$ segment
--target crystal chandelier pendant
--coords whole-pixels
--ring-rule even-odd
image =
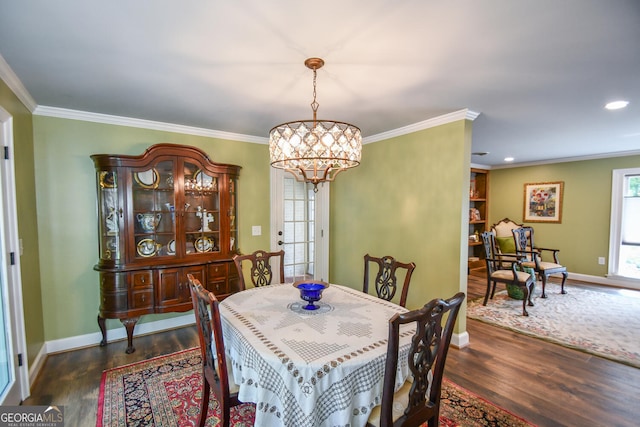
[[[289,122],[278,125],[271,129],[269,141],[270,160],[273,167],[283,169],[292,173],[297,180],[312,183],[316,192],[318,183],[333,181],[338,173],[347,169],[360,165],[362,146],[362,138],[360,129],[352,124],[338,121],[317,119],[317,110],[319,106],[316,100],[316,71],[324,65],[324,61],[319,58],[310,58],[305,61],[305,65],[313,71],[313,101],[311,105],[314,119]]]

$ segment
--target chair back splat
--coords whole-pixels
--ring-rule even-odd
[[[389,321],[389,333],[382,400],[379,415],[379,425],[371,418],[376,416],[376,410],[372,411],[372,416],[369,420],[373,425],[398,427],[403,426],[420,426],[427,421],[429,427],[437,427],[439,420],[441,388],[444,369],[453,330],[465,294],[461,292],[446,300],[434,299],[421,308],[413,311],[394,315]],[[405,324],[415,324],[415,330],[407,356],[408,367],[413,378],[412,382],[407,381],[399,391],[394,393],[399,353],[400,327]]]
[[[388,301],[392,300],[396,293],[398,288],[396,271],[399,269],[405,269],[405,276],[400,295],[399,305],[405,307],[410,282],[412,274],[416,266],[414,262],[408,263],[404,263],[397,261],[393,256],[385,256],[381,258],[374,257],[367,254],[364,257],[364,275],[363,292],[368,293],[370,278],[370,273],[369,269],[371,264],[376,264],[378,267],[374,282],[377,296]]]
[[[272,262],[279,258],[279,274],[275,280],[280,280],[276,283],[285,283],[284,270],[284,251],[273,252],[269,252],[261,250],[257,250],[251,254],[243,255],[235,255],[233,259],[239,274],[240,290],[247,289],[242,267],[243,263],[250,263],[250,281],[254,287],[266,286],[274,283],[274,274],[272,266]]]
[[[221,408],[220,425],[224,427],[230,426],[230,408],[241,403],[238,399],[238,388],[234,382],[230,382],[230,371],[227,365],[218,302],[214,294],[204,289],[199,280],[188,274],[190,288],[197,328],[203,365],[203,388],[198,425],[201,427],[205,425],[208,409],[211,389]],[[213,354],[213,347],[216,351],[216,358]],[[211,347],[214,341],[216,346]]]

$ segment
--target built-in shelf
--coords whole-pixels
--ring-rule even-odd
[[[488,205],[489,189],[489,170],[471,168],[470,177],[469,200],[469,248],[468,252],[469,260],[469,269],[484,267],[485,263],[484,249],[482,245],[480,234],[487,230]]]

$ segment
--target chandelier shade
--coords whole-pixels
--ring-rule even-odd
[[[316,118],[318,105],[316,101],[316,70],[325,63],[319,58],[311,58],[305,61],[305,65],[314,71],[314,87],[312,107],[314,119],[288,122],[275,126],[270,130],[269,145],[271,166],[291,172],[298,180],[312,183],[316,192],[318,183],[333,180],[338,173],[349,168],[355,167],[360,164],[362,148],[362,138],[360,129],[352,124],[331,120],[320,120]]]

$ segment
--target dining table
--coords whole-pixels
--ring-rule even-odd
[[[315,310],[306,309],[307,302],[301,300],[299,290],[290,283],[245,289],[228,297],[219,304],[227,363],[231,365],[232,379],[239,387],[239,401],[256,403],[255,426],[286,426],[297,427],[328,426],[357,427],[365,425],[372,409],[381,403],[390,318],[397,313],[407,312],[406,308],[346,286],[331,284],[324,290]],[[400,331],[399,363],[396,375],[396,390],[410,377],[407,356],[414,329],[405,324]]]

